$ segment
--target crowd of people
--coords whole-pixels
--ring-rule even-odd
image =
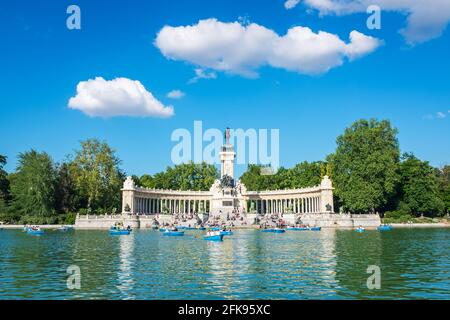
[[[261,228],[271,228],[275,227],[277,228],[281,228],[286,226],[286,222],[283,218],[283,214],[275,213],[268,213],[259,217],[259,224]]]
[[[247,220],[244,214],[235,209],[230,212],[225,213],[221,211],[215,214],[210,214],[210,215],[206,223],[211,226],[231,227],[242,226],[246,226],[247,224]]]

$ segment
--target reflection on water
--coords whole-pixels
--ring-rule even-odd
[[[426,299],[450,299],[450,260],[448,246],[450,235],[450,229],[401,229],[390,232],[367,231],[362,233],[346,230],[325,229],[319,232],[287,232],[283,234],[262,233],[258,230],[239,230],[219,243],[203,240],[201,231],[187,231],[184,237],[163,237],[160,232],[139,230],[128,236],[110,236],[107,231],[77,231],[65,233],[49,231],[41,237],[31,236],[17,230],[0,230],[0,299],[240,299],[365,299],[369,298]],[[81,290],[69,290],[66,285],[67,275],[66,270],[69,265],[79,265],[82,275]],[[378,265],[382,270],[381,290],[368,290],[366,284],[368,275],[366,271],[369,265]]]
[[[134,242],[135,244],[134,236],[134,232],[128,236],[124,236],[120,237],[119,262],[119,269],[117,275],[118,283],[117,287],[121,294],[120,299],[133,299],[134,297],[133,291],[134,279],[132,273],[132,266],[134,262]]]

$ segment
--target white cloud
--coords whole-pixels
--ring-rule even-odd
[[[290,9],[294,8],[300,1],[301,0],[287,0],[284,4],[285,8],[289,10]]]
[[[166,118],[174,115],[174,111],[172,106],[165,106],[152,95],[139,81],[135,81],[125,78],[118,78],[108,81],[101,77],[95,77],[97,78],[79,82],[77,86],[77,93],[75,97],[70,98],[68,105],[69,108],[79,110],[92,117],[135,116],[147,117],[145,116]]]
[[[226,23],[214,19],[200,20],[196,25],[174,27],[166,26],[160,30],[156,38],[155,43],[165,57],[169,59],[186,61],[201,67],[201,73],[204,68],[252,77],[258,77],[257,69],[265,65],[276,67],[305,74],[318,74],[326,72],[332,68],[343,64],[345,58],[355,59],[373,51],[382,43],[377,39],[355,31],[350,32],[350,42],[346,43],[336,35],[322,31],[316,33],[306,27],[294,27],[288,30],[286,35],[280,36],[272,30],[254,23],[243,25],[238,22]]]
[[[195,72],[195,77],[191,78],[188,83],[194,83],[198,81],[200,79],[216,79],[217,77],[216,73],[212,71],[210,72],[206,72],[204,69],[198,68],[194,70]]]
[[[443,111],[439,111],[434,114],[428,114],[424,116],[424,118],[429,120],[438,119],[443,119],[445,118],[450,114],[450,110],[448,110],[448,112]]]
[[[444,118],[447,116],[444,112],[437,112],[436,114],[437,118],[443,119]]]
[[[373,5],[377,5],[384,11],[391,11],[406,15],[406,27],[399,31],[405,38],[407,42],[412,45],[424,42],[440,36],[450,21],[450,0],[435,0],[431,1],[423,0],[349,0],[345,1],[339,0],[304,0],[303,3],[310,8],[318,10],[320,15],[331,15],[329,14],[344,15],[366,12],[368,6]],[[290,3],[294,4],[295,0]],[[298,0],[295,4],[297,6]]]
[[[180,99],[185,96],[185,93],[179,90],[173,90],[171,91],[167,94],[168,99],[169,98],[174,99]]]

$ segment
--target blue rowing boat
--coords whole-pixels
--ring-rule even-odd
[[[277,233],[285,233],[286,230],[285,229],[277,228],[272,228],[270,229],[266,229],[262,230],[262,232]]]
[[[124,229],[119,229],[111,228],[109,231],[110,235],[129,235],[131,232],[131,228],[130,230]]]
[[[361,233],[365,231],[365,229],[361,227],[360,227],[356,229],[355,230],[355,231]]]
[[[392,226],[388,225],[380,225],[377,229],[380,231],[388,231],[392,230]]]
[[[163,232],[163,236],[182,236],[184,235],[184,231],[172,231],[166,230],[168,231]]]
[[[34,230],[30,228],[27,229],[27,234],[36,235],[40,235],[44,234],[44,231],[41,229],[36,229]]]
[[[222,234],[216,234],[214,235],[209,235],[211,236],[205,235],[204,238],[205,240],[214,241],[223,241],[223,240],[224,235]]]
[[[287,230],[292,231],[320,231],[321,229],[321,227],[288,227]]]

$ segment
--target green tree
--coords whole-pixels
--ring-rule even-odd
[[[302,188],[315,186],[320,184],[322,178],[325,174],[325,170],[326,166],[324,162],[319,161],[310,163],[306,161],[298,164],[290,170],[291,172],[292,182],[290,186],[292,188]]]
[[[140,182],[143,187],[150,188],[155,188],[154,179],[151,175],[147,174],[145,174],[140,177]]]
[[[141,182],[145,187],[161,189],[188,190],[193,190],[197,191],[202,190],[209,190],[211,186],[218,177],[219,176],[217,168],[213,165],[206,164],[205,162],[198,164],[189,161],[188,163],[177,165],[173,167],[167,167],[166,171],[157,173],[153,177],[149,175],[145,175],[141,177]]]
[[[440,179],[440,190],[441,198],[444,202],[444,205],[446,213],[450,212],[450,165],[446,165],[441,169],[439,173]]]
[[[3,169],[7,162],[6,160],[7,160],[6,156],[0,155],[0,213],[3,217],[7,212],[10,198],[10,184],[8,178],[8,173]]]
[[[114,150],[105,142],[101,142],[96,139],[89,139],[81,142],[81,150],[76,151],[75,158],[70,164],[70,172],[73,178],[77,192],[80,197],[80,205],[89,211],[101,213],[102,212],[110,212],[115,208],[120,208],[120,190],[125,176],[119,167],[121,161],[116,155]]]
[[[7,161],[7,157],[2,155],[0,155],[0,199],[7,201],[9,199],[10,195],[10,187],[8,178],[8,174],[4,169],[5,164],[6,166]]]
[[[79,199],[76,188],[74,178],[71,173],[71,162],[65,162],[57,167],[56,182],[55,201],[56,199],[55,207],[58,212],[64,213],[75,212],[79,207]]]
[[[399,179],[398,168],[400,154],[396,128],[391,127],[390,122],[386,120],[380,121],[373,119],[369,121],[365,120],[356,121],[337,138],[337,148],[334,154],[327,159],[331,162],[333,183],[335,188],[335,194],[338,198],[340,206],[344,209],[356,213],[364,213],[369,211],[382,210],[389,200],[395,193],[397,184]]]
[[[13,210],[23,215],[48,216],[54,213],[56,173],[53,161],[48,154],[44,152],[40,153],[32,149],[31,151],[19,154],[18,159],[19,163],[11,183],[11,192],[13,200]]]
[[[265,171],[263,166],[259,165],[251,164],[243,174],[240,179],[245,185],[248,190],[260,191],[264,190],[287,189],[311,187],[320,184],[321,178],[321,174],[324,169],[324,163],[319,161],[310,163],[305,161],[288,170],[281,166],[275,174],[264,174]]]
[[[261,175],[261,167],[257,165],[251,164],[250,164],[247,169],[242,175],[239,180],[245,185],[248,190],[258,191],[262,190],[261,187],[260,177]]]
[[[400,174],[401,178],[400,189],[400,201],[410,209],[410,212],[417,216],[423,214],[430,217],[443,214],[444,208],[444,203],[440,197],[439,190],[439,176],[435,169],[426,161],[422,161],[414,156],[413,154],[407,153],[402,156],[402,161],[400,165]]]
[[[139,177],[135,175],[132,175],[132,179],[134,183],[136,186],[140,186],[143,187],[142,183]]]

